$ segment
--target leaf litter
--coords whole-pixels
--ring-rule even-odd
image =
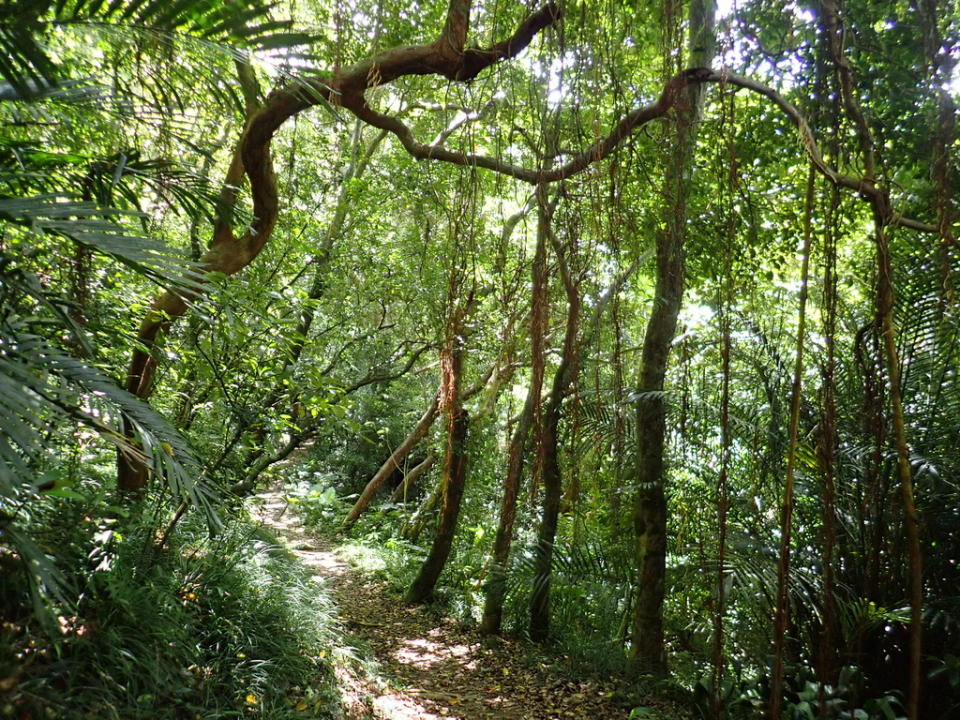
[[[334,601],[347,642],[354,646],[352,669],[337,668],[346,720],[623,720],[639,702],[667,717],[682,717],[673,703],[654,697],[638,697],[635,689],[616,679],[579,679],[563,667],[566,658],[545,654],[544,650],[524,640],[507,637],[485,637],[428,606],[411,606],[389,591],[388,584],[348,562],[344,550],[333,541],[308,534],[278,491],[258,495],[263,521],[278,532]]]

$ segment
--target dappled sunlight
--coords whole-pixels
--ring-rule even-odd
[[[533,647],[511,638],[485,639],[461,627],[429,606],[411,606],[389,592],[387,584],[370,574],[385,565],[381,550],[359,542],[333,546],[330,540],[313,536],[303,527],[284,495],[277,490],[258,495],[250,506],[252,515],[275,530],[288,549],[313,571],[315,582],[333,597],[339,609],[337,617],[346,633],[345,656],[335,672],[347,718],[354,720],[559,720],[565,718],[594,718],[604,720],[623,717],[625,711],[613,701],[612,687],[569,681],[537,654]]]
[[[332,551],[323,551],[294,549],[293,552],[305,565],[315,570],[325,576],[336,576],[341,575],[348,570],[347,564],[340,560],[336,553]]]
[[[292,510],[288,498],[279,491],[258,494],[251,500],[251,513],[263,523],[272,527],[285,542],[292,553],[306,566],[315,571],[314,580],[322,584],[328,579],[344,574],[349,568],[348,564],[340,557],[336,551],[319,547],[316,539],[307,533],[299,519]]]
[[[403,641],[400,648],[394,653],[394,657],[401,663],[410,664],[427,667],[440,662],[452,660],[459,660],[471,656],[471,648],[464,645],[451,645],[423,638],[414,638]],[[473,663],[463,665],[466,669]]]
[[[422,705],[411,698],[399,695],[391,694],[377,697],[373,701],[374,710],[382,717],[394,720],[438,720],[449,716],[439,715],[430,711]]]

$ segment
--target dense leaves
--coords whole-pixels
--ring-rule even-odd
[[[382,550],[398,598],[430,557],[441,580],[418,594],[469,626],[493,612],[504,633],[532,635],[569,661],[569,693],[602,713],[591,674],[614,675],[641,691],[633,717],[658,717],[650,691],[677,698],[697,717],[751,717],[780,706],[784,718],[951,717],[960,702],[955,653],[959,641],[960,413],[956,130],[960,21],[955,1],[810,3],[578,2],[253,2],[7,2],[0,12],[0,566],[0,632],[13,649],[0,666],[0,688],[16,713],[61,712],[73,695],[85,716],[148,717],[146,705],[279,717],[331,713],[335,682],[313,645],[337,640],[291,634],[305,611],[324,613],[285,560],[244,529],[247,498],[271,484],[302,488],[297,508],[317,531],[341,531]],[[709,63],[709,17],[716,18],[714,71],[678,72]],[[521,710],[551,718],[554,694]],[[383,599],[341,596],[359,614]],[[269,580],[279,588],[260,603],[256,587]],[[805,261],[807,306],[799,313]],[[396,643],[378,629],[371,643]]]

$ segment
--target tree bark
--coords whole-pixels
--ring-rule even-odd
[[[539,388],[531,381],[523,409],[515,427],[508,450],[506,471],[500,507],[498,526],[493,546],[487,581],[484,587],[484,609],[479,631],[484,634],[498,634],[502,625],[503,605],[506,593],[506,580],[516,514],[516,508],[525,461],[527,445],[533,423],[534,409],[539,397]]]
[[[835,683],[838,665],[838,651],[835,640],[840,634],[835,596],[836,586],[835,582],[837,525],[836,496],[836,457],[838,444],[835,391],[836,354],[837,276],[836,270],[837,248],[837,224],[840,199],[838,188],[832,187],[830,194],[830,202],[827,215],[824,255],[825,261],[823,280],[822,323],[826,357],[821,369],[822,407],[823,417],[816,450],[818,465],[823,478],[823,496],[822,513],[823,535],[821,556],[823,617],[818,656],[819,703],[821,716],[827,716],[827,702],[826,687]]]
[[[525,461],[525,452],[530,432],[537,420],[545,369],[545,339],[549,308],[548,288],[549,278],[546,261],[550,206],[546,198],[546,187],[541,185],[536,188],[535,196],[538,209],[537,240],[532,266],[531,323],[531,379],[523,409],[516,425],[507,454],[507,469],[504,481],[504,493],[501,501],[497,532],[495,537],[485,594],[484,611],[480,630],[486,634],[497,634],[501,628],[506,585],[506,575],[512,543],[518,497]]]
[[[635,491],[633,521],[636,540],[637,594],[635,599],[630,664],[635,673],[666,674],[666,663],[662,616],[667,535],[664,459],[666,439],[666,404],[663,392],[669,350],[674,338],[684,287],[684,244],[686,233],[686,203],[689,192],[690,166],[703,104],[703,91],[700,85],[687,87],[685,107],[676,111],[676,136],[666,170],[664,193],[667,203],[663,209],[664,230],[657,235],[657,276],[654,300],[643,343],[637,405],[637,455],[634,479]],[[713,26],[716,7],[714,0],[695,0],[690,9],[691,63],[697,65],[710,64],[714,54]]]
[[[530,636],[533,641],[542,642],[548,639],[550,619],[550,590],[555,539],[559,518],[562,495],[562,479],[559,461],[559,425],[563,400],[576,381],[580,365],[578,341],[581,301],[577,283],[565,261],[563,251],[550,229],[548,218],[547,230],[555,249],[568,300],[568,305],[564,341],[561,359],[553,379],[552,388],[542,423],[540,458],[543,489],[543,508],[534,555],[534,576],[530,610]]]
[[[466,443],[469,419],[459,394],[459,389],[463,350],[460,344],[459,331],[448,334],[448,343],[441,361],[443,372],[442,401],[447,418],[447,438],[442,486],[442,503],[437,532],[430,552],[406,596],[407,603],[421,603],[429,600],[451,551],[465,485],[467,460]],[[461,322],[455,322],[455,329],[461,329]]]

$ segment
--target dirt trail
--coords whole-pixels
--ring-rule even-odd
[[[596,720],[626,719],[630,706],[616,700],[623,695],[612,685],[574,681],[529,658],[530,645],[511,639],[486,639],[458,628],[456,622],[424,607],[410,607],[388,592],[385,585],[349,564],[337,546],[307,533],[279,491],[259,495],[261,519],[276,530],[334,599],[341,623],[359,654],[374,661],[367,671],[350,676],[343,671],[340,680],[351,720],[568,720],[572,718]]]

